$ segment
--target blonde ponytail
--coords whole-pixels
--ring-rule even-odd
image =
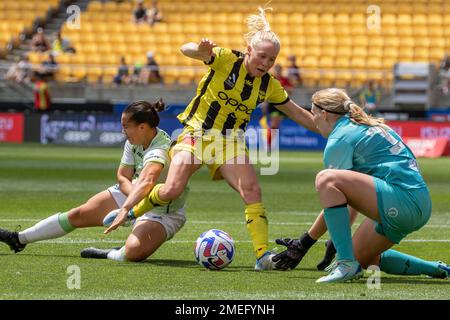
[[[345,91],[337,88],[331,88],[318,91],[312,96],[313,104],[326,111],[336,114],[349,114],[350,120],[357,124],[371,126],[379,126],[385,129],[389,129],[383,118],[376,118],[369,115],[360,107],[352,101]]]
[[[280,47],[280,41],[277,35],[271,30],[270,25],[266,17],[266,11],[272,10],[272,8],[266,6],[264,7],[258,7],[259,15],[250,15],[246,20],[247,25],[249,30],[244,36],[245,39],[248,45],[254,48],[256,46],[263,41],[268,41],[274,44],[279,51]]]

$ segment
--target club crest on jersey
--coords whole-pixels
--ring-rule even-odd
[[[237,74],[233,73],[228,76],[228,77],[225,81],[226,86],[233,88],[235,86],[236,80],[236,75]]]
[[[262,90],[259,90],[258,97],[258,101],[264,101],[266,96],[266,92]]]

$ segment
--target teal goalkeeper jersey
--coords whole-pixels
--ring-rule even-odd
[[[326,168],[353,170],[379,178],[389,183],[401,186],[406,189],[414,189],[426,187],[426,185],[420,173],[416,159],[408,147],[404,144],[399,136],[391,129],[387,130],[378,126],[373,126],[359,125],[352,122],[348,116],[343,116],[336,122],[335,126],[328,139],[324,152],[324,163]]]

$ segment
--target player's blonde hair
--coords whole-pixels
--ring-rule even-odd
[[[336,114],[342,114],[340,115],[348,114],[351,120],[355,123],[370,126],[379,126],[385,129],[390,128],[385,123],[384,118],[376,118],[369,115],[359,106],[353,102],[346,92],[344,90],[336,88],[329,88],[318,91],[312,95],[312,100],[313,104],[320,109]]]
[[[247,44],[253,48],[254,48],[259,44],[264,41],[268,41],[274,44],[278,51],[280,48],[280,41],[277,35],[271,30],[269,22],[268,22],[265,14],[267,10],[272,10],[272,8],[266,6],[262,7],[258,7],[259,14],[251,15],[247,17],[246,22],[249,30],[244,36]]]

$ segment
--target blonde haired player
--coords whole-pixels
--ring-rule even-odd
[[[187,43],[181,47],[181,51],[185,56],[202,61],[210,68],[198,85],[197,94],[184,111],[177,117],[184,125],[184,131],[179,135],[176,145],[172,148],[173,156],[166,182],[155,187],[146,199],[133,208],[130,212],[122,210],[118,213],[110,213],[117,216],[113,223],[104,233],[110,232],[126,221],[128,217],[137,217],[155,206],[165,205],[182,193],[190,178],[203,164],[207,164],[213,180],[225,179],[231,187],[239,193],[245,204],[245,214],[248,230],[252,239],[256,260],[255,270],[268,270],[273,269],[272,252],[268,250],[268,224],[265,208],[262,203],[261,192],[255,170],[250,162],[244,140],[240,138],[239,131],[244,131],[256,106],[264,101],[270,102],[295,121],[311,130],[316,131],[311,114],[291,101],[278,80],[271,76],[268,72],[275,62],[280,49],[280,42],[276,34],[271,30],[265,15],[267,9],[259,8],[259,14],[249,16],[247,20],[249,31],[245,36],[248,45],[246,53],[216,46],[214,42],[208,39],[203,39],[198,43]],[[214,149],[210,154],[206,151]]]
[[[384,123],[384,119],[371,117],[352,101],[345,91],[335,88],[330,88],[318,91],[312,97],[312,111],[315,122],[322,136],[328,139],[323,158],[326,169],[319,172],[316,177],[316,187],[323,210],[315,223],[315,233],[319,236],[328,230],[337,252],[336,262],[329,270],[329,274],[318,279],[316,283],[329,283],[342,282],[357,279],[363,275],[362,269],[374,265],[389,274],[400,275],[418,275],[423,274],[436,278],[447,278],[450,274],[450,266],[442,262],[428,261],[390,249],[409,234],[423,227],[430,218],[432,205],[428,189],[419,169],[415,156],[398,135]],[[280,253],[274,259],[288,268],[296,266],[304,253],[304,239],[284,243],[288,248],[285,253]],[[366,217],[352,237],[350,227],[349,205]]]

